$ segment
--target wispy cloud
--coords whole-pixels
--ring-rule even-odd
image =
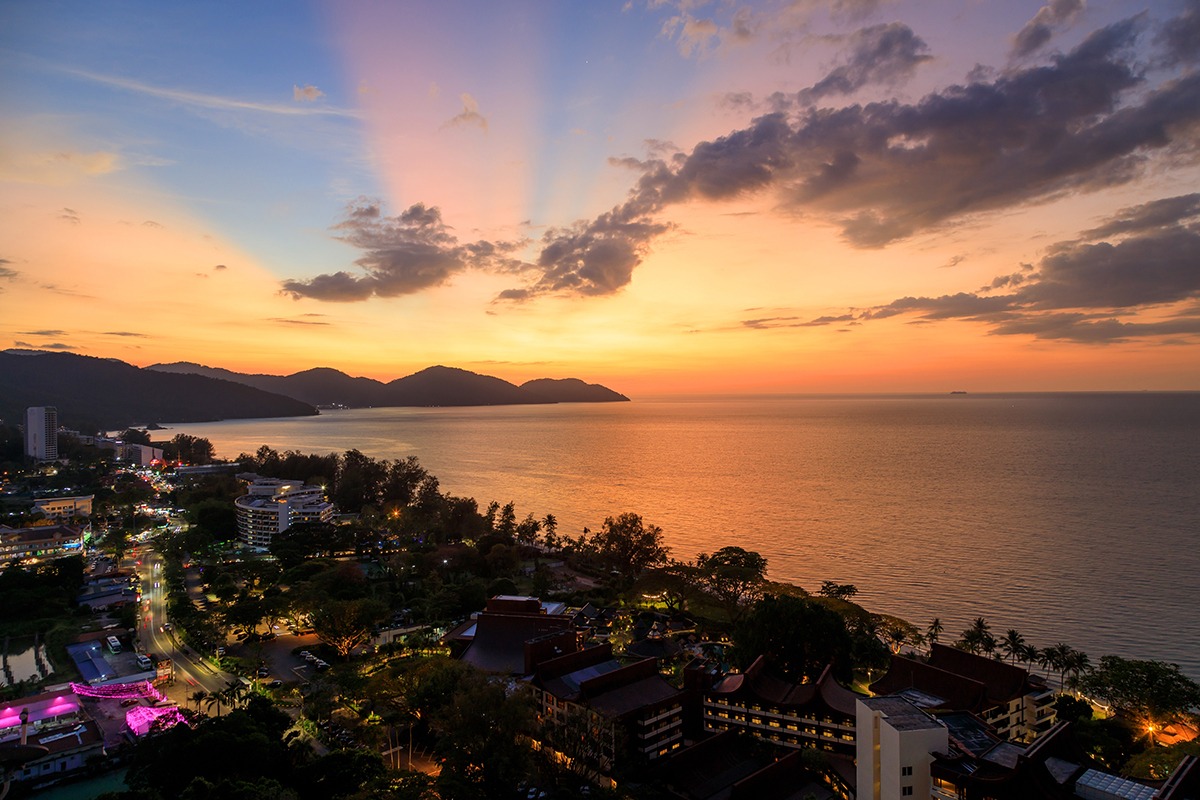
[[[442,128],[462,127],[460,126],[478,127],[486,132],[488,128],[488,121],[479,111],[478,103],[473,96],[468,93],[464,93],[459,96],[463,104],[463,110],[444,124]]]
[[[919,65],[932,59],[925,42],[906,25],[899,23],[889,23],[864,28],[847,37],[848,46],[841,63],[813,86],[800,92],[798,98],[803,105],[813,104],[829,96],[850,94],[867,85],[897,85],[910,78]]]
[[[314,85],[307,85],[303,86],[293,85],[293,99],[297,102],[314,102],[326,95]]]
[[[1047,44],[1056,32],[1066,27],[1076,19],[1085,6],[1083,0],[1052,0],[1040,8],[1037,12],[1014,37],[1012,52],[1013,58],[1022,58],[1033,54]]]
[[[246,100],[174,88],[156,86],[131,79],[74,69],[64,68],[67,73],[92,82],[179,104],[217,110],[245,111],[284,116],[315,116],[358,117],[355,111],[320,105],[294,105]]]

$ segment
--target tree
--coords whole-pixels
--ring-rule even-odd
[[[1200,685],[1183,674],[1176,664],[1157,661],[1133,660],[1109,655],[1101,658],[1099,666],[1081,678],[1080,684],[1085,693],[1135,715],[1145,724],[1146,730],[1152,737],[1155,730],[1176,717],[1200,705]]]
[[[1132,757],[1121,769],[1122,774],[1128,777],[1145,780],[1162,781],[1169,777],[1179,765],[1184,757],[1189,756],[1200,758],[1200,739],[1163,747],[1152,747],[1139,754]]]
[[[529,695],[524,692],[508,695],[504,684],[491,681],[473,669],[459,673],[450,701],[432,714],[431,727],[437,736],[434,751],[443,758],[443,768],[438,783],[449,797],[511,797],[513,786],[530,774],[532,751],[523,739],[533,732],[534,717]]]
[[[930,623],[926,632],[926,639],[931,646],[937,643],[940,636],[944,629],[939,617],[935,617]]]
[[[829,598],[847,601],[858,593],[857,587],[852,584],[839,584],[830,580],[826,580],[822,582],[818,595]]]
[[[670,550],[665,546],[662,529],[657,526],[645,524],[641,516],[627,511],[615,518],[607,516],[600,531],[594,533],[589,542],[599,556],[628,579],[633,579],[646,569],[666,564]]]
[[[790,596],[766,596],[758,602],[736,627],[734,658],[740,668],[745,669],[760,653],[785,678],[792,681],[815,680],[827,664],[832,664],[839,679],[848,680],[852,671],[852,640],[842,616],[816,601]]]
[[[1018,657],[1021,653],[1025,643],[1024,637],[1015,629],[1009,629],[1000,642],[1000,648],[1010,657],[1010,663],[1015,663]]]
[[[312,611],[310,617],[314,629],[318,637],[337,651],[340,656],[347,658],[353,649],[369,641],[373,626],[388,616],[387,607],[378,601],[370,599],[360,599],[345,601],[331,601]]]
[[[766,576],[767,559],[758,553],[734,546],[727,546],[710,555],[702,553],[697,556],[695,565],[698,578],[705,589],[726,604],[735,620],[741,616],[743,605],[756,599],[761,595],[761,588]]]

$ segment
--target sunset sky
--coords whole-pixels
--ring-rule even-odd
[[[46,349],[122,359],[138,365],[185,360],[247,372],[285,374],[321,365],[387,381],[439,363],[520,381],[535,377],[579,377],[637,395],[689,392],[831,392],[1200,389],[1200,1],[907,2],[876,0],[545,2],[115,3],[5,2],[0,11],[0,347]]]

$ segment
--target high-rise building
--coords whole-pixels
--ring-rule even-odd
[[[254,476],[248,487],[248,493],[235,500],[239,538],[246,544],[254,547],[265,548],[270,546],[273,536],[286,530],[294,523],[330,522],[334,514],[334,506],[324,499],[323,487],[306,485],[299,481]]]
[[[25,429],[25,452],[27,456],[42,461],[53,461],[58,459],[57,434],[58,424],[56,407],[29,407],[26,412]]]

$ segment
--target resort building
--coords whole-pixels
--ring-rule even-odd
[[[468,620],[443,636],[441,641],[450,648],[452,655],[483,671],[500,675],[523,676],[531,674],[540,661],[575,652],[580,648],[580,637],[577,632],[574,617],[562,603],[544,603],[535,597],[498,595],[489,599],[484,610],[473,614]]]
[[[897,694],[905,697],[921,708],[933,711],[966,711],[977,715],[994,728],[1001,737],[1011,741],[1031,741],[1052,727],[1055,721],[1054,693],[1042,678],[1021,667],[940,644],[933,644],[928,663],[900,655],[893,655],[888,673],[869,687],[874,694]]]
[[[266,548],[270,546],[274,535],[281,533],[296,523],[330,522],[334,514],[334,506],[325,500],[322,487],[306,485],[299,481],[255,477],[249,485],[247,494],[235,500],[238,535],[242,542],[253,547]]]
[[[36,499],[34,503],[34,510],[42,513],[46,518],[55,519],[62,519],[74,517],[89,517],[92,513],[94,494],[84,496],[60,497]]]
[[[901,697],[860,698],[856,703],[857,750],[857,800],[898,800],[905,797],[930,798],[932,794],[932,764],[936,753],[947,753],[949,749],[948,729],[931,715]]]
[[[759,656],[744,672],[723,677],[703,694],[703,725],[706,732],[713,733],[728,730],[743,730],[758,738],[791,748],[815,747],[832,753],[853,756],[856,748],[856,702],[860,696],[838,684],[832,675],[832,668],[827,666],[815,681],[798,684],[770,675],[765,659]]]
[[[41,461],[54,461],[58,459],[57,433],[58,424],[56,407],[28,407],[26,411],[24,437],[25,435],[25,453],[28,457]]]
[[[553,753],[558,760],[574,764],[575,769],[596,777],[610,775],[619,761],[628,758],[635,762],[655,761],[679,749],[683,742],[683,709],[686,695],[659,674],[656,659],[645,659],[623,666],[613,656],[611,644],[604,644],[543,661],[537,667],[530,681],[541,725],[542,746]]]
[[[12,562],[38,562],[82,553],[83,547],[83,533],[81,529],[63,525],[12,528],[0,525],[0,568]]]
[[[856,800],[903,800],[908,797],[937,800],[1070,800],[1190,800],[1200,796],[1200,764],[1195,757],[1185,757],[1164,781],[1133,781],[1089,767],[1085,750],[1075,738],[1070,723],[1057,723],[1030,745],[1003,740],[983,721],[968,712],[929,713],[903,697],[895,695],[860,700],[857,705],[858,736]]]

